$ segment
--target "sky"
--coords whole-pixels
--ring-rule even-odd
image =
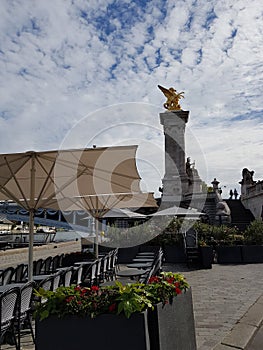
[[[164,137],[159,114],[165,111],[163,105],[166,99],[157,86],[173,87],[179,92],[184,91],[184,99],[180,99],[181,109],[189,111],[189,120],[186,126],[186,156],[190,157],[203,181],[210,185],[215,177],[220,183],[224,197],[228,197],[230,188],[240,190],[241,171],[245,167],[255,171],[254,180],[263,180],[262,148],[263,114],[263,4],[261,0],[196,0],[165,1],[161,0],[107,0],[0,0],[1,17],[0,22],[0,153],[35,151],[63,148],[138,144],[137,162],[142,181],[142,189],[160,194],[158,190],[164,175]]]

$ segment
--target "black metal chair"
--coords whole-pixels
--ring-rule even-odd
[[[44,274],[48,274],[52,273],[52,258],[53,260],[52,256],[47,257],[46,260],[45,258],[43,262],[42,273]]]
[[[87,286],[89,287],[95,284],[97,280],[97,260],[94,261],[94,262],[87,267],[87,269],[85,268],[84,272],[83,272],[81,285],[83,286]]]
[[[42,273],[43,259],[41,258],[39,259],[38,260],[33,262],[33,275],[40,275]]]
[[[32,324],[32,312],[33,306],[32,306],[34,294],[33,293],[35,286],[35,282],[31,281],[32,282],[27,282],[20,290],[20,294],[18,306],[15,318],[15,330],[18,336],[18,349],[20,349],[21,340],[21,336],[22,330],[25,331],[30,332],[33,341],[35,344],[35,337]]]
[[[110,257],[110,255],[108,254],[103,257],[101,262],[101,266],[98,278],[100,284],[101,283],[102,283],[109,279],[108,269]]]
[[[51,289],[52,291],[56,291],[56,290],[60,285],[62,280],[63,272],[61,271],[60,271],[56,272],[57,273],[50,275],[53,277]]]
[[[1,285],[3,285],[10,284],[11,282],[12,277],[15,269],[12,267],[7,267],[9,268],[5,268],[2,272],[1,270],[0,277],[0,281]]]
[[[16,314],[18,307],[20,292],[19,288],[15,287],[7,290],[0,295],[0,320],[1,324],[0,335],[0,350],[2,342],[12,342],[12,344],[15,344],[16,349],[19,350],[18,343],[16,338],[15,329],[15,320]],[[7,340],[7,334],[11,337]]]
[[[83,265],[80,265],[76,268],[74,268],[71,278],[71,282],[70,283],[71,285],[75,284],[76,285],[80,285],[82,281],[83,267]]]
[[[60,265],[60,257],[61,256],[57,255],[52,258],[51,269],[53,273],[55,273],[58,267],[59,269]]]
[[[37,289],[42,288],[45,290],[52,290],[53,284],[54,275],[51,275],[47,277],[41,281],[38,285]]]
[[[61,276],[61,285],[66,286],[64,287],[69,287],[71,284],[71,280],[73,273],[73,265],[72,267],[68,267],[68,268],[62,271]]]
[[[118,261],[118,248],[117,248],[110,252],[110,255],[108,269],[107,275],[108,273],[109,279],[111,279],[112,280],[116,278],[116,271],[120,270],[119,269],[117,261]]]
[[[22,264],[17,265],[17,266],[14,270],[11,278],[11,282],[14,283],[20,283],[25,282],[27,281],[27,277],[28,265],[22,263]]]
[[[190,265],[190,263],[197,262],[199,262],[200,258],[200,255],[198,247],[198,235],[196,230],[192,228],[183,234],[184,242],[184,246],[187,264],[188,268]]]
[[[53,290],[53,287],[54,275],[50,275],[41,281],[38,285],[36,289],[38,289],[42,288],[46,291],[51,290],[49,291]],[[39,298],[38,296],[35,296],[34,299],[34,303],[38,303],[39,302],[43,303],[47,300],[43,298]],[[34,307],[33,308],[34,310]]]

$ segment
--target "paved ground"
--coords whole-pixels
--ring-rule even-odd
[[[208,270],[202,269],[189,269],[184,265],[168,265],[164,266],[164,271],[171,271],[183,273],[192,288],[198,350],[232,350],[236,349],[255,350],[263,350],[263,328],[259,327],[263,319],[263,264],[231,265],[222,265],[214,264],[212,269]],[[23,338],[23,350],[33,350],[34,346],[29,338]],[[11,350],[15,347],[7,346],[1,348]]]
[[[247,350],[256,350],[263,349],[263,326],[261,326],[261,327],[258,331],[255,336],[250,343],[246,349]]]
[[[263,264],[231,265],[222,265],[214,264],[212,269],[208,270],[189,270],[185,266],[175,265],[165,266],[165,270],[169,270],[182,272],[192,287],[197,343],[198,349],[203,350],[228,350],[234,350],[235,343],[232,343],[230,348],[228,345],[222,346],[226,337],[233,335],[233,329],[240,320],[254,303],[260,299],[263,307],[263,297],[261,298],[263,291]],[[247,342],[253,334],[252,329],[247,333],[242,329],[237,329],[234,335],[235,338],[241,339],[242,334],[245,338]],[[262,323],[263,315],[263,308],[262,306],[258,317]],[[263,350],[263,342],[259,348],[250,348],[253,350]],[[245,349],[243,343],[238,349]],[[246,324],[245,328],[247,332],[249,327]],[[248,346],[245,350],[250,350]]]

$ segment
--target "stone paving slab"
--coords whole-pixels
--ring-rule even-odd
[[[263,347],[263,324],[262,326],[257,332],[255,336],[252,340],[248,345],[245,350],[261,350]]]
[[[240,323],[253,326],[258,327],[260,326],[263,320],[263,303],[260,303],[256,302],[249,310],[240,321]],[[262,347],[263,349],[263,345],[262,343]]]
[[[232,330],[223,340],[221,344],[230,346],[231,347],[237,349],[245,349],[248,344],[250,340],[254,335],[258,327],[249,325],[242,323],[238,323]]]

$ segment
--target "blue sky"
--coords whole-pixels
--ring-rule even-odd
[[[239,188],[242,168],[247,167],[255,172],[255,180],[263,179],[262,151],[263,107],[263,37],[262,33],[263,5],[262,0],[230,0],[226,1],[210,0],[149,1],[63,0],[34,1],[30,0],[1,0],[0,45],[0,153],[73,147],[107,146],[138,143],[138,166],[143,179],[144,189],[157,192],[163,176],[163,134],[159,119],[159,113],[164,111],[162,106],[165,100],[157,85],[173,87],[186,93],[181,103],[183,109],[191,111],[186,133],[186,153],[194,161],[202,179],[209,184],[215,176],[225,188],[225,197],[231,188]]]

